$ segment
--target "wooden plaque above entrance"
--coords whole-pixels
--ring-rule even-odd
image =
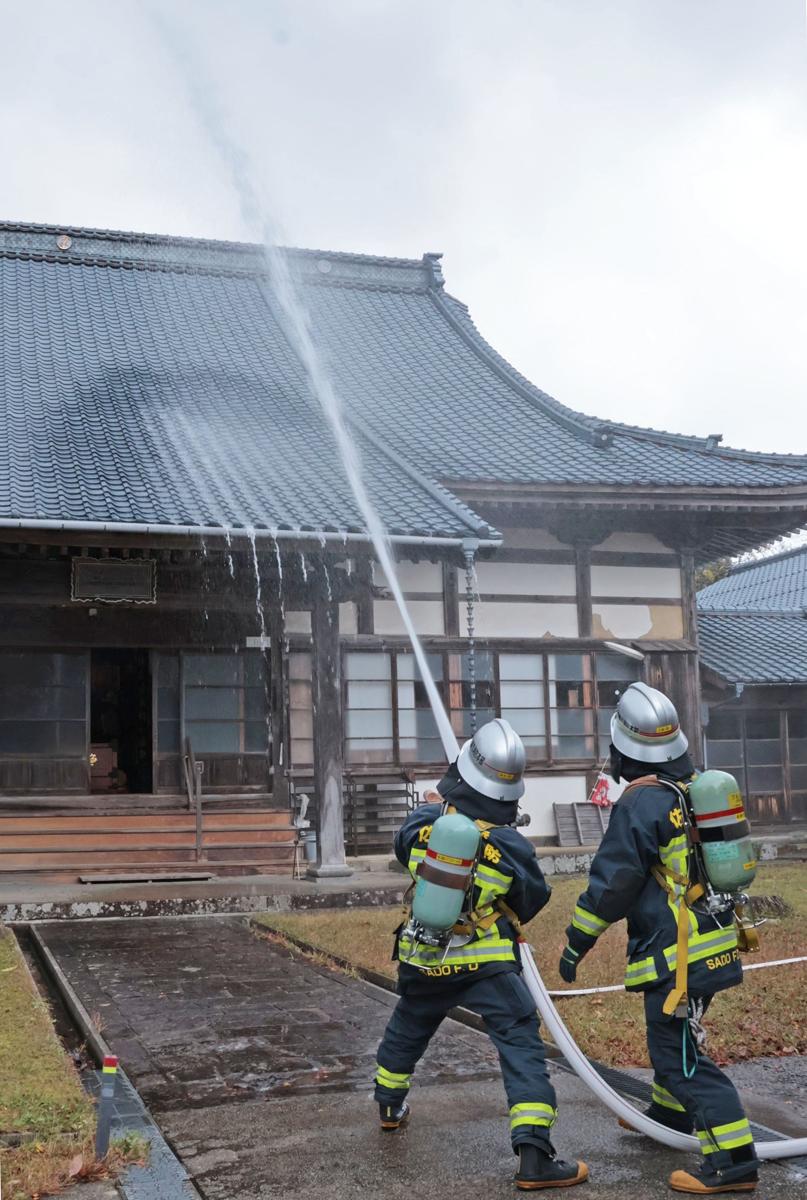
[[[81,602],[120,603],[156,603],[156,582],[155,561],[151,559],[128,560],[72,558],[71,599]]]

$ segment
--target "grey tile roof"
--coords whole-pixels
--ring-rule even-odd
[[[807,546],[796,549],[755,562],[737,566],[727,576],[697,593],[699,611],[756,611],[800,613],[807,609]]]
[[[319,528],[360,528],[361,520],[298,361],[275,318],[261,250],[247,245],[78,229],[0,224],[0,287],[4,416],[0,452],[0,516]],[[482,522],[432,481],[469,482],[692,485],[738,489],[807,485],[807,457],[754,454],[707,447],[706,441],[598,421],[567,409],[524,379],[484,342],[461,304],[445,294],[436,255],[418,261],[306,251],[288,251],[319,345],[341,395],[366,464],[369,486],[390,529],[405,533],[462,536]]]
[[[807,620],[804,616],[784,613],[732,613],[704,612],[698,617],[701,662],[730,683],[763,684],[807,684]]]
[[[257,275],[198,271],[116,269],[107,265],[65,264],[18,256],[0,259],[0,518],[27,520],[90,521],[317,530],[360,530],[365,527],[342,469],[329,428],[309,392],[303,371],[267,303]],[[357,433],[369,489],[391,534],[462,537],[485,527],[478,516],[398,456]]]

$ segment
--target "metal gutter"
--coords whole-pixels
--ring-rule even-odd
[[[302,540],[326,543],[353,544],[357,543],[370,544],[369,534],[349,532],[253,528],[216,525],[210,526],[155,524],[128,522],[65,521],[57,519],[19,519],[0,517],[0,529],[32,530],[71,533],[87,533],[132,534],[152,536],[217,537],[245,540]],[[462,549],[467,541],[467,535],[454,537],[418,535],[391,534],[389,542],[396,545],[447,546]],[[502,538],[479,539],[479,547],[496,548],[502,546]]]

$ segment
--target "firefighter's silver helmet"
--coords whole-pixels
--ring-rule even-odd
[[[488,798],[499,801],[511,803],[521,798],[525,790],[523,775],[526,764],[526,753],[522,740],[506,719],[496,718],[483,725],[463,746],[457,760],[457,768],[462,779],[470,786]]]
[[[616,749],[629,758],[649,764],[659,764],[676,760],[688,750],[688,740],[681,730],[676,708],[666,695],[642,682],[635,682],[630,685],[621,696],[611,720],[611,740]]]

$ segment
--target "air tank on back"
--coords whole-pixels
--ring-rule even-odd
[[[449,813],[440,817],[434,822],[425,857],[418,868],[411,915],[424,929],[444,932],[450,930],[461,915],[465,894],[470,883],[480,839],[480,831],[470,819],[459,813]]]
[[[704,866],[710,883],[716,892],[735,893],[748,886],[755,877],[757,865],[741,793],[736,779],[727,772],[710,769],[697,776],[688,786],[688,796],[701,847]]]

